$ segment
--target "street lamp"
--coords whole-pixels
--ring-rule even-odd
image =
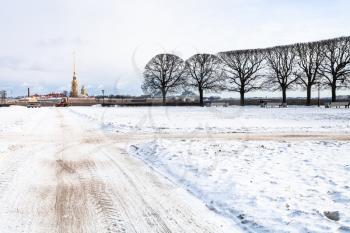
[[[103,107],[105,103],[104,102],[104,92],[106,91],[102,90],[103,103]]]
[[[318,107],[320,107],[320,84],[322,83],[318,82]]]

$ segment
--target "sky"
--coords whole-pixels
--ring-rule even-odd
[[[0,45],[0,89],[6,89],[11,96],[25,95],[28,86],[35,93],[59,92],[70,89],[73,65],[73,52],[75,51],[79,84],[87,87],[90,94],[100,94],[103,88],[107,94],[128,94],[135,95],[142,94],[141,88],[143,67],[157,53],[174,53],[185,59],[198,52],[215,53],[229,50],[266,47],[285,44],[310,41],[350,35],[350,1],[346,0],[200,0],[127,0],[29,0],[0,0],[0,26],[1,30]],[[297,91],[292,95],[305,95]]]

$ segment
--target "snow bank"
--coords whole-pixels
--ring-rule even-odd
[[[281,141],[277,142],[269,141],[216,141],[211,139],[205,140],[158,140],[130,146],[130,152],[143,160],[155,169],[175,182],[182,185],[203,201],[212,209],[238,222],[247,229],[254,232],[325,232],[345,231],[350,229],[350,154],[349,156],[350,146],[349,142],[325,141],[295,141],[291,142]],[[340,221],[332,221],[325,216],[325,211],[339,211]]]

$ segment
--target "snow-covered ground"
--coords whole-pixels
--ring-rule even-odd
[[[22,107],[15,107],[7,108],[3,107],[2,109],[0,106],[0,133],[13,132],[20,132],[23,126],[23,122],[26,117],[28,118],[29,116],[27,109]]]
[[[253,232],[335,232],[342,229],[350,231],[350,143],[337,141],[222,141],[208,138],[207,140],[188,139],[180,140],[157,140],[131,146],[130,151],[161,173],[189,190],[202,200],[212,209],[239,222]],[[340,218],[338,222],[327,219],[324,214],[325,211],[339,211]]]
[[[151,223],[136,211],[146,208],[144,201],[154,209],[164,224],[173,230],[183,224],[189,229],[197,229],[199,223],[221,222],[224,215],[232,224],[232,232],[237,232],[237,226],[248,232],[350,232],[350,109],[336,109],[291,107],[286,109],[264,109],[256,107],[203,108],[191,107],[117,107],[113,108],[85,107],[27,109],[22,107],[0,108],[0,206],[3,210],[0,221],[5,232],[11,232],[15,229],[27,232],[39,232],[34,229],[52,229],[57,219],[61,221],[57,227],[64,230],[66,226],[87,229],[93,232],[101,227],[114,226],[114,218],[103,219],[120,211],[124,229],[152,229]],[[86,225],[78,224],[67,216],[65,211],[51,213],[58,206],[53,201],[65,193],[56,193],[66,187],[73,199],[63,202],[69,212],[82,214]],[[100,215],[95,214],[95,202],[90,200],[92,191],[103,189],[106,193],[96,193],[109,201],[101,211],[108,211]],[[339,220],[335,221],[326,217],[326,211],[339,212]],[[218,214],[219,218],[213,216],[200,206],[201,201]],[[191,222],[187,222],[185,213],[190,211],[185,203],[197,203],[192,205]],[[164,181],[159,174],[173,181],[171,185]],[[182,188],[191,192],[195,198],[188,197]],[[77,204],[81,193],[84,205]],[[219,231],[227,231],[227,223]],[[199,212],[206,216],[201,222]],[[119,203],[126,205],[121,209]],[[154,170],[149,169],[143,162]]]
[[[193,196],[184,189],[173,183],[154,171],[139,159],[129,155],[125,149],[127,144],[123,141],[117,141],[107,136],[104,131],[98,130],[99,122],[91,121],[72,113],[69,108],[52,108],[30,109],[15,107],[0,110],[0,118],[2,126],[6,126],[0,135],[0,233],[75,233],[80,232],[88,233],[107,232],[111,233],[132,232],[175,232],[218,233],[241,232],[239,227],[235,226],[230,220],[209,210],[202,201]],[[21,119],[22,124],[17,124],[18,119]],[[91,109],[85,108],[87,112]]]
[[[86,112],[84,108],[73,108],[72,111],[88,119],[100,122],[100,126],[105,130],[116,133],[159,133],[183,135],[183,138],[162,138],[146,140],[142,142],[130,142],[129,152],[144,161],[156,170],[176,183],[180,184],[206,203],[213,210],[232,219],[243,227],[254,232],[319,232],[350,231],[350,150],[349,139],[338,141],[332,138],[324,139],[301,137],[319,133],[326,135],[348,135],[350,131],[350,113],[348,109],[329,109],[313,107],[292,107],[285,109],[264,109],[256,107],[204,108],[173,107],[135,108],[126,108],[122,107],[102,109],[98,107]],[[235,135],[243,133],[251,136],[243,139],[217,138],[219,134]],[[329,220],[325,215],[325,211],[339,211],[340,221]],[[298,136],[287,138],[269,137],[280,133],[288,135],[298,134]],[[253,134],[267,135],[265,141],[263,136],[254,140]],[[195,137],[204,132],[206,137]]]
[[[293,107],[282,109],[278,108],[270,109],[255,107],[204,108],[194,107],[139,107],[91,108],[77,107],[70,110],[86,118],[99,121],[105,129],[115,132],[129,133],[138,132],[162,132],[166,133],[181,132],[205,132],[228,133],[246,132],[256,133],[279,132],[335,132],[350,133],[350,115],[348,109],[329,109],[313,107],[309,108]]]

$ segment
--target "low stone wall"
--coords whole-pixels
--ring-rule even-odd
[[[107,98],[103,99],[91,98],[69,98],[68,102],[70,106],[91,106],[105,103],[107,105],[132,106],[162,106],[162,99],[156,98],[158,99],[111,99]],[[186,102],[178,100],[170,99],[166,101],[166,106],[196,106],[200,103],[196,102]],[[283,101],[280,99],[245,99],[245,105],[249,106],[249,105],[253,106],[254,105],[259,106],[262,100],[263,101],[280,103]],[[214,103],[225,103],[228,105],[240,105],[240,99],[229,99],[223,100],[215,100]],[[295,105],[306,106],[306,99],[288,99],[287,102],[288,105]],[[39,101],[42,107],[51,107],[58,103],[57,101]],[[9,102],[12,105],[26,106],[27,102],[18,100]],[[320,99],[320,105],[324,105],[332,101],[329,99]],[[311,105],[318,106],[318,100],[316,99],[311,99]],[[205,101],[205,104],[210,105],[210,101]]]

